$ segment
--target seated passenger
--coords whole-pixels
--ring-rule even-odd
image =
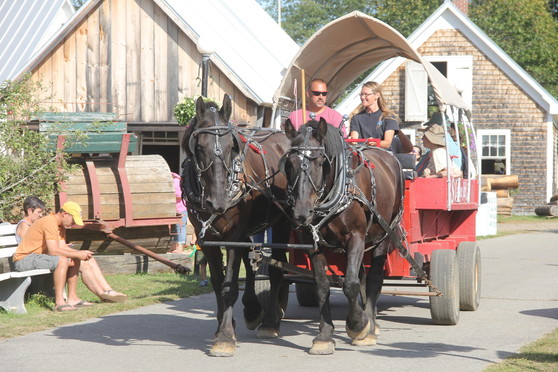
[[[362,110],[351,119],[349,139],[362,139],[371,138],[380,140],[380,147],[387,149],[391,148],[392,142],[394,138],[399,132],[399,126],[397,120],[397,116],[392,112],[388,108],[383,97],[380,85],[378,83],[369,81],[365,83],[361,89],[360,97]],[[412,151],[410,149],[406,152]]]
[[[459,145],[456,140],[455,132],[453,127],[446,119],[446,134],[448,146],[448,150],[451,158],[455,165],[458,169],[462,169],[462,152]],[[444,125],[443,121],[442,112],[434,112],[430,120],[424,124],[426,126],[422,129],[419,129],[419,131],[427,131],[433,124]]]
[[[422,177],[431,178],[439,178],[448,176],[447,165],[448,165],[447,154],[445,146],[445,134],[442,126],[433,123],[424,134],[423,139],[423,144],[427,149],[431,149],[428,155],[428,165],[423,172]],[[450,173],[453,178],[462,177],[463,173],[454,163],[453,161],[449,161]]]
[[[307,98],[305,114],[305,118],[302,117],[302,109],[297,110],[290,113],[289,118],[295,129],[299,130],[301,126],[312,119],[319,121],[319,119],[323,117],[326,121],[328,123],[338,128],[343,121],[342,116],[336,110],[332,109],[326,105],[328,89],[327,84],[323,79],[315,79],[310,82],[309,89],[306,93]],[[346,131],[344,125],[340,129],[344,137],[346,136]]]

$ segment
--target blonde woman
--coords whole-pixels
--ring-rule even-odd
[[[380,140],[379,146],[386,149],[391,147],[393,139],[399,132],[399,127],[396,115],[388,109],[382,94],[381,87],[378,83],[369,81],[365,83],[361,89],[360,97],[362,110],[351,119],[349,139],[359,139],[374,138]]]

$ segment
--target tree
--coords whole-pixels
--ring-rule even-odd
[[[33,81],[29,75],[18,81],[6,81],[0,87],[0,220],[14,222],[21,218],[20,212],[23,200],[27,195],[34,195],[49,203],[54,200],[54,196],[58,189],[58,184],[63,178],[60,168],[66,170],[70,168],[66,161],[66,154],[54,152],[49,145],[47,135],[26,128],[25,123],[40,111],[42,89],[40,83]]]
[[[558,22],[553,18],[547,0],[478,0],[471,3],[469,17],[513,59],[552,94],[558,98]]]
[[[340,1],[318,0],[282,0],[282,27],[297,43],[302,44],[315,32],[332,20],[356,10],[375,17],[385,22],[395,28],[406,37],[427,18],[444,0],[416,0],[411,2],[395,0],[348,0]],[[273,18],[277,20],[277,0],[259,0],[260,3]]]

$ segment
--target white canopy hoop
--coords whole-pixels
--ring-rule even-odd
[[[303,45],[294,58],[284,75],[281,83],[274,96],[274,113],[278,105],[282,105],[283,100],[291,101],[295,78],[300,78],[301,70],[305,72],[305,80],[309,83],[312,79],[319,78],[327,82],[328,86],[328,102],[334,102],[348,85],[364,72],[383,61],[396,57],[405,57],[423,65],[428,75],[441,111],[445,111],[446,105],[450,105],[464,110],[470,118],[470,108],[461,97],[449,81],[429,62],[421,57],[418,53],[398,31],[383,22],[358,11],[354,11],[329,23],[318,31]]]

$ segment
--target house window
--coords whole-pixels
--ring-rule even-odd
[[[480,145],[479,153],[482,174],[510,174],[510,130],[479,130],[478,138]]]

